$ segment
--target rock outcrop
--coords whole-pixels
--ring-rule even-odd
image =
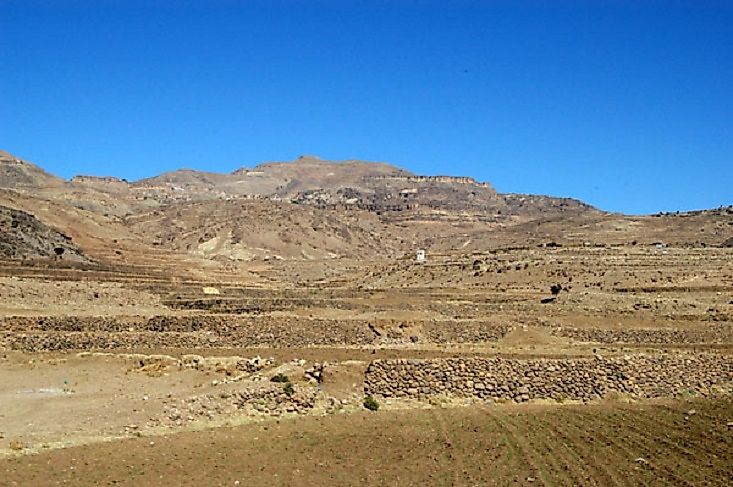
[[[79,262],[91,262],[72,241],[70,237],[46,225],[29,213],[0,205],[0,258],[17,259],[49,259]]]

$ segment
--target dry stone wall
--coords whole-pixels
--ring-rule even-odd
[[[361,310],[370,309],[368,304],[358,304],[339,299],[319,298],[257,297],[237,298],[207,298],[166,300],[162,303],[171,309],[180,310],[202,310],[219,313],[241,314],[255,312],[265,312],[304,308],[319,308]]]
[[[717,344],[733,343],[733,324],[712,324],[704,328],[696,329],[668,329],[664,328],[626,329],[577,328],[565,327],[553,330],[552,335],[565,337],[577,341],[610,344],[618,343],[623,344]]]
[[[12,329],[0,333],[0,347],[29,352],[48,351],[176,348],[297,347],[349,344],[366,345],[374,342],[375,336],[368,328],[357,323],[314,320],[249,320],[245,322],[223,322],[218,326],[213,326],[208,316],[201,319],[167,320],[120,321],[103,319],[86,321],[82,319],[67,320],[44,319],[42,325],[19,330]]]
[[[364,323],[332,320],[298,320],[267,317],[237,317],[221,315],[175,316],[162,316],[148,317],[14,317],[0,321],[0,345],[13,349],[31,352],[40,351],[138,349],[173,348],[231,348],[264,346],[283,347],[326,346],[346,343],[364,345],[372,343],[376,337]]]
[[[388,346],[414,342],[444,344],[475,344],[495,342],[501,339],[512,329],[511,325],[479,320],[359,320],[309,319],[292,317],[215,314],[194,314],[190,315],[126,316],[21,316],[0,318],[0,347],[32,352],[37,351],[187,348],[295,347],[352,345],[359,346]],[[653,329],[611,329],[563,327],[549,329],[551,334],[583,342],[638,345],[647,344],[733,344],[733,324],[715,323],[702,328],[686,329],[659,328]]]
[[[507,325],[499,325],[495,323],[478,321],[449,322],[439,321],[434,322],[426,322],[422,325],[422,329],[428,342],[435,343],[475,343],[492,342],[497,341],[504,337],[511,327]]]
[[[0,320],[0,346],[29,352],[42,351],[183,348],[296,347],[350,345],[364,346],[402,343],[409,340],[409,332],[406,336],[401,330],[419,329],[424,335],[423,339],[433,343],[463,343],[495,341],[504,336],[509,327],[483,322],[464,322],[459,325],[450,321],[419,322],[415,321],[381,320],[378,327],[368,320],[300,319],[287,317],[222,315],[160,315],[151,317],[139,316],[84,316],[10,317]]]
[[[535,399],[576,400],[594,400],[616,393],[640,397],[673,396],[684,392],[706,394],[717,388],[730,392],[733,385],[733,357],[713,354],[681,355],[636,355],[609,358],[563,359],[458,358],[425,360],[411,359],[375,360],[369,365],[365,374],[365,393],[381,397],[422,398],[438,395],[476,397],[484,399],[526,401]]]

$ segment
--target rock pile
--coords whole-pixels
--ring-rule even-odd
[[[578,400],[594,400],[616,393],[640,397],[671,396],[685,392],[707,394],[716,388],[733,392],[733,357],[708,354],[693,355],[636,355],[610,358],[566,359],[459,358],[426,360],[410,359],[374,360],[365,372],[365,394],[386,397],[422,398],[435,395],[459,396],[498,400],[528,401],[533,399]]]
[[[309,368],[304,371],[305,378],[312,382],[319,383],[323,381],[323,374],[327,364],[326,362],[322,363],[316,362]]]
[[[274,363],[274,358],[269,358],[265,359],[258,356],[251,358],[245,358],[237,356],[225,357],[205,357],[198,355],[189,354],[183,355],[177,365],[182,369],[192,369],[202,371],[224,372],[228,375],[234,375],[239,373],[248,374],[253,374],[260,371]]]
[[[223,356],[205,357],[200,355],[188,354],[178,358],[170,355],[154,354],[125,353],[121,354],[96,352],[82,352],[76,355],[81,358],[88,357],[111,357],[121,359],[131,365],[129,369],[154,375],[175,368],[179,370],[189,369],[204,372],[211,372],[223,374],[231,379],[224,379],[221,383],[238,381],[245,377],[253,375],[274,364],[275,358],[263,358],[259,356],[249,358],[238,356]]]
[[[281,416],[287,413],[296,414],[307,414],[315,407],[318,396],[317,388],[295,386],[290,394],[279,384],[264,383],[261,387],[251,389],[213,393],[182,399],[165,404],[163,416],[150,421],[151,426],[163,425],[168,426],[177,426],[196,421],[213,420],[237,414],[242,414],[252,416]]]

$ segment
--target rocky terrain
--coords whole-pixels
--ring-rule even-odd
[[[572,199],[499,193],[489,184],[464,176],[417,175],[388,164],[357,161],[324,161],[312,156],[240,169],[226,175],[185,169],[132,183],[112,176],[77,176],[66,182],[15,156],[0,152],[0,456],[0,478],[21,484],[175,483],[182,478],[175,466],[193,457],[201,468],[187,480],[228,485],[279,475],[285,484],[475,484],[620,485],[624,484],[725,485],[730,479],[733,366],[733,206],[683,213],[632,216],[608,213]]]
[[[274,259],[322,259],[344,257],[394,256],[403,254],[414,240],[407,231],[402,235],[395,229],[381,221],[375,214],[364,211],[342,212],[328,211],[280,202],[257,200],[227,200],[223,201],[179,204],[128,217],[124,220],[134,232],[154,245],[185,254],[199,255],[206,258],[227,261],[242,261]]]
[[[68,184],[61,179],[46,172],[37,166],[21,159],[5,151],[0,150],[0,187],[21,189],[26,188],[34,190],[46,187],[52,187],[63,188]]]
[[[72,242],[70,237],[44,224],[33,216],[25,212],[6,207],[0,205],[0,257],[11,259],[61,259],[79,262],[90,262]]]
[[[51,175],[31,163],[4,152],[0,154],[0,188],[5,188],[0,203],[31,215],[74,239],[77,232],[82,251],[93,254],[96,246],[124,240],[133,260],[143,260],[146,255],[170,253],[224,267],[254,260],[383,257],[407,255],[422,247],[432,252],[477,251],[500,247],[551,244],[577,245],[662,243],[671,245],[722,246],[731,236],[733,208],[675,214],[633,217],[606,213],[576,200],[546,196],[497,193],[491,185],[465,176],[418,176],[388,164],[357,161],[325,161],[313,156],[302,156],[292,162],[266,163],[224,174],[182,170],[134,182],[110,176],[75,176],[69,182]]]

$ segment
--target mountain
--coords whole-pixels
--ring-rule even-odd
[[[27,188],[62,187],[66,185],[65,181],[44,171],[37,166],[21,159],[5,151],[0,150],[0,187],[5,188],[16,188],[14,189]]]
[[[302,156],[291,162],[269,162],[227,173],[218,173],[184,169],[133,182],[111,176],[76,176],[67,182],[3,151],[0,157],[0,199],[7,219],[28,221],[23,227],[0,226],[6,246],[6,255],[32,255],[54,257],[48,249],[70,236],[76,246],[63,251],[65,255],[87,255],[98,261],[160,266],[162,262],[185,262],[190,268],[233,265],[267,259],[384,258],[411,254],[417,247],[439,252],[480,251],[501,246],[534,246],[552,242],[565,245],[667,241],[688,245],[719,245],[729,238],[733,211],[723,210],[695,214],[636,217],[606,213],[578,200],[538,195],[499,193],[488,183],[465,176],[421,176],[388,164],[354,160],[326,161],[314,156]],[[24,243],[17,239],[19,231],[32,236]],[[23,212],[9,216],[8,211]]]
[[[356,209],[372,212],[386,220],[401,221],[480,221],[492,223],[521,222],[541,216],[564,215],[597,210],[577,200],[530,195],[499,194],[489,183],[479,182],[467,177],[417,175],[389,164],[356,160],[330,161],[307,155],[290,162],[267,162],[251,168],[241,168],[229,174],[183,169],[132,182],[114,177],[78,175],[67,182],[46,173],[37,167],[25,162],[15,164],[14,176],[0,180],[0,187],[35,191],[37,195],[64,202],[73,206],[103,214],[122,217],[181,202],[195,202],[236,199],[268,199],[318,207],[322,209]],[[7,161],[20,160],[6,153]]]
[[[146,209],[174,203],[248,198],[284,201],[327,209],[356,209],[372,212],[386,219],[397,221],[475,221],[494,222],[523,221],[540,216],[563,215],[581,212],[598,212],[594,208],[576,200],[530,195],[499,194],[489,183],[479,182],[469,177],[439,176],[420,176],[389,164],[354,160],[338,161],[327,161],[314,156],[302,156],[291,162],[270,162],[224,174],[184,169],[130,183],[113,178],[74,177],[71,184],[78,189],[92,189],[115,197],[127,204],[124,214],[135,213],[129,208]]]
[[[132,188],[152,198],[161,198],[167,201],[174,200],[197,201],[211,199],[222,199],[244,197],[270,197],[286,199],[296,196],[299,192],[318,189],[337,189],[343,187],[363,187],[366,181],[380,176],[410,174],[402,170],[388,164],[359,161],[325,161],[314,156],[302,156],[291,162],[272,162],[261,164],[251,169],[241,168],[228,174],[206,172],[184,169],[141,180],[132,184]]]

